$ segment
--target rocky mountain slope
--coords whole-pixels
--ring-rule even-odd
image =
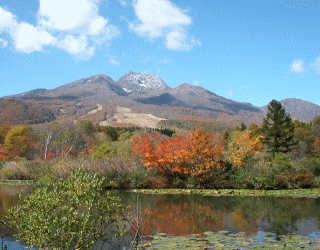
[[[104,124],[114,124],[110,119],[117,113],[118,107],[131,108],[133,113],[143,113],[150,114],[167,119],[179,119],[215,121],[226,122],[243,122],[249,124],[253,122],[259,123],[267,110],[266,106],[262,107],[256,107],[248,103],[242,103],[231,100],[218,95],[202,87],[184,83],[174,88],[170,88],[158,75],[137,73],[131,71],[116,81],[105,75],[97,75],[75,81],[50,90],[44,89],[36,89],[17,95],[2,97],[2,101],[12,99],[26,102],[30,105],[36,105],[45,109],[47,111],[38,111],[46,117],[42,120],[47,121],[54,119],[63,120],[76,120],[88,118],[98,123],[104,121]],[[297,99],[286,99],[281,101],[287,112],[295,119],[299,119],[303,121],[309,121],[315,116],[320,114],[320,106],[312,103]],[[42,119],[35,119],[34,122],[38,122]],[[2,117],[9,117],[3,114]]]
[[[122,89],[128,93],[134,92],[137,91],[160,90],[167,90],[171,89],[159,76],[152,74],[144,74],[133,72],[132,71],[121,77],[117,82],[117,84],[122,87]]]

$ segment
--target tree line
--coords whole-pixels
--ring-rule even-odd
[[[316,116],[311,122],[293,121],[279,102],[272,100],[268,106],[268,110],[261,127],[254,123],[249,126],[242,124],[231,129],[227,127],[218,134],[206,132],[210,128],[201,126],[191,130],[188,135],[182,135],[169,128],[152,129],[135,127],[119,128],[108,126],[107,127],[95,125],[89,120],[82,120],[75,123],[58,123],[54,122],[35,127],[25,126],[14,126],[4,125],[0,127],[0,162],[20,161],[22,159],[39,162],[49,162],[55,159],[64,161],[68,159],[120,159],[138,159],[147,171],[165,178],[167,185],[181,186],[208,187],[219,186],[224,181],[229,183],[229,187],[241,186],[246,187],[266,187],[274,184],[265,184],[265,176],[272,175],[278,183],[280,178],[293,178],[295,182],[305,180],[310,177],[309,172],[301,167],[293,171],[293,165],[310,165],[315,177],[320,173],[320,163],[318,164],[320,156],[320,116]],[[244,177],[253,174],[250,182]],[[291,168],[281,169],[281,166],[291,166]],[[257,180],[259,174],[264,177]],[[309,161],[302,164],[302,160]]]

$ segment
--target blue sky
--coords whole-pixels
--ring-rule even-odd
[[[51,89],[76,80],[98,74],[105,74],[116,80],[130,71],[157,74],[172,88],[184,83],[188,83],[201,86],[219,95],[241,102],[248,102],[256,106],[265,106],[273,99],[298,98],[320,105],[320,1],[229,0],[59,0],[0,0],[0,96],[15,94],[38,88]]]

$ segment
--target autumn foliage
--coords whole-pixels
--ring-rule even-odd
[[[242,133],[235,137],[233,141],[229,144],[229,147],[231,151],[233,161],[236,167],[243,167],[245,164],[244,160],[248,157],[253,156],[254,154],[262,149],[262,144],[259,140],[259,136],[253,137],[251,131],[247,131],[247,132]]]
[[[16,156],[22,157],[26,156],[28,152],[31,148],[33,143],[33,138],[31,134],[31,130],[29,127],[25,126],[14,126],[16,127],[12,127],[5,137],[4,146],[7,151],[11,157],[18,157]]]
[[[151,134],[133,138],[132,143],[132,153],[140,157],[143,163],[149,170],[153,169],[169,178],[179,177],[182,178],[187,178],[191,174],[199,178],[203,178],[212,168],[222,167],[224,165],[221,161],[223,156],[222,153],[224,151],[222,139],[218,136],[202,132],[202,127],[200,126],[196,131],[192,131],[190,137],[183,136],[179,136],[175,138],[168,138],[158,133]]]
[[[314,155],[320,157],[320,139],[316,139],[314,143]]]
[[[10,157],[6,149],[4,149],[0,144],[0,161],[6,161],[10,160]]]

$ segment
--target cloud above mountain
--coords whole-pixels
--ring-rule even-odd
[[[193,38],[188,34],[188,29],[192,23],[191,17],[187,15],[187,11],[180,9],[167,0],[136,0],[133,4],[136,20],[129,24],[129,28],[139,36],[152,40],[158,38],[162,38],[167,48],[174,50],[190,50],[193,46],[202,44],[200,42]]]
[[[17,17],[10,12],[0,7],[0,33],[4,32],[8,33],[12,41],[14,47],[17,52],[30,53],[36,51],[44,51],[44,46],[52,46],[64,50],[70,54],[80,58],[84,56],[89,57],[93,56],[95,51],[96,47],[119,36],[120,32],[116,26],[110,24],[107,19],[99,14],[99,10],[98,1],[94,0],[58,0],[54,1],[46,0],[40,0],[39,5],[40,6],[37,15],[37,24],[33,25],[25,22],[19,22]]]
[[[305,72],[303,71],[307,71],[306,70],[304,66],[304,62],[300,59],[293,61],[291,65],[291,72],[300,73]]]
[[[121,36],[120,28],[111,23],[105,14],[109,14],[104,9],[103,15],[99,12],[101,0],[39,0],[39,8],[36,15],[36,22],[32,24],[24,21],[20,21],[18,16],[4,8],[0,7],[0,35],[5,33],[6,37],[0,37],[0,46],[13,48],[17,52],[23,53],[42,52],[50,52],[50,47],[60,49],[79,59],[87,59],[95,55],[97,49],[104,45],[110,46],[113,40]],[[131,4],[126,0],[118,0],[122,6],[131,8],[136,16],[136,20],[132,22],[128,22],[128,29],[138,36],[147,38],[151,40],[158,38],[162,38],[165,44],[166,48],[179,51],[185,51],[189,50],[200,42],[190,36],[188,30],[192,23],[191,17],[187,15],[187,11],[180,9],[172,4],[169,0],[139,0],[135,1]]]

